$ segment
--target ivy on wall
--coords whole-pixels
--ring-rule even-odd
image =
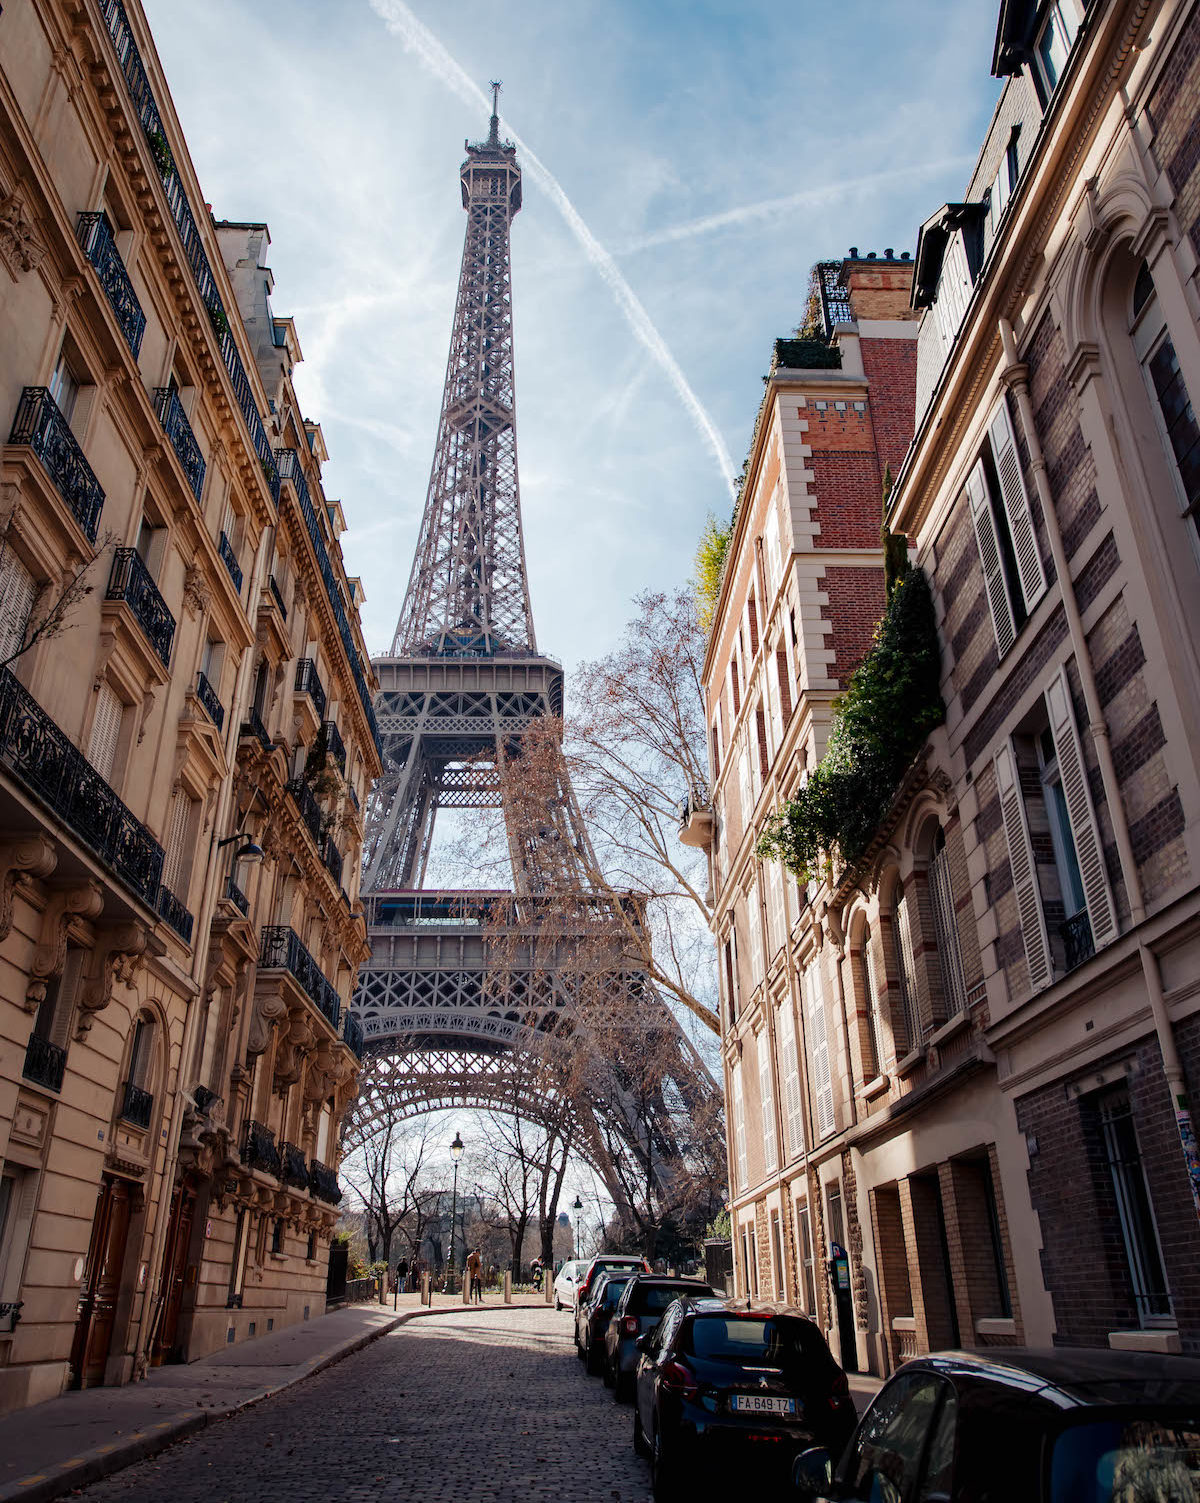
[[[720,589],[724,566],[734,527],[734,518],[722,526],[711,513],[706,521],[696,552],[694,582],[699,623],[706,635],[711,628],[715,608]]]

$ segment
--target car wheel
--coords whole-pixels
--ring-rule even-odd
[[[633,1449],[638,1456],[649,1457],[650,1449],[645,1437],[640,1418],[640,1414],[635,1405],[635,1411],[633,1419]]]
[[[675,1503],[681,1494],[678,1470],[668,1450],[664,1456],[664,1447],[660,1430],[656,1426],[651,1449],[652,1485],[655,1503]]]
[[[585,1364],[588,1375],[593,1376],[598,1375],[601,1371],[601,1363],[593,1341],[589,1345],[585,1354]]]

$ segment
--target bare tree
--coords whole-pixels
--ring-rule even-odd
[[[96,588],[88,576],[113,543],[113,535],[105,532],[92,559],[77,559],[74,565],[67,568],[58,580],[45,583],[26,614],[20,632],[9,640],[7,654],[0,656],[0,669],[6,668],[44,641],[57,637],[70,628],[69,615]],[[0,533],[0,579],[9,573],[5,566],[9,556],[17,557],[11,541],[13,522],[11,517]],[[0,612],[9,605],[4,584],[0,582]]]
[[[371,1262],[381,1259],[391,1265],[394,1240],[399,1232],[415,1254],[421,1243],[429,1216],[432,1191],[423,1183],[428,1171],[430,1135],[429,1123],[405,1124],[395,1111],[385,1113],[372,1133],[366,1135],[342,1165],[342,1178],[362,1207],[365,1233]]]

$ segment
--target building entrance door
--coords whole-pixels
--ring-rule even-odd
[[[132,1187],[125,1181],[105,1174],[99,1191],[80,1299],[76,1331],[72,1351],[72,1385],[77,1388],[102,1384],[111,1346],[132,1206]]]
[[[183,1183],[174,1189],[163,1264],[163,1311],[151,1352],[151,1366],[182,1360],[179,1344],[179,1326],[187,1284],[188,1259],[196,1204],[196,1191]]]

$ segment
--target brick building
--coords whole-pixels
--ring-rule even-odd
[[[71,1385],[127,1381],[152,1363],[190,1357],[324,1310],[326,1249],[337,1206],[338,1123],[356,1080],[361,1039],[345,1009],[366,944],[357,887],[361,800],[379,767],[355,580],[346,578],[337,541],[341,509],[321,493],[322,433],[302,419],[290,381],[300,350],[290,321],[270,315],[265,227],[213,225],[137,0],[34,0],[4,9],[0,41],[0,489],[0,1409],[33,1403]],[[62,604],[60,629],[42,626]]]
[[[773,862],[755,872],[748,841],[793,772],[775,760],[741,803],[754,809],[749,836],[733,814],[728,772],[714,782],[716,880],[742,884],[718,909],[718,943],[750,951],[750,963],[723,961],[739,1281],[813,1304],[844,1356],[882,1371],[911,1353],[947,1345],[1067,1344],[1200,1350],[1196,1153],[1188,1100],[1200,1069],[1197,731],[1200,727],[1200,433],[1188,394],[1200,391],[1200,125],[1200,6],[1060,0],[1001,7],[992,66],[1005,85],[962,201],[941,206],[920,226],[914,271],[915,434],[898,474],[889,517],[931,582],[938,618],[946,720],[909,769],[863,863],[800,893]],[[714,718],[747,611],[745,584],[765,523],[744,501],[717,612],[707,680]],[[827,1266],[834,1240],[847,1251],[845,1270]],[[847,633],[846,658],[862,650],[862,627]]]

